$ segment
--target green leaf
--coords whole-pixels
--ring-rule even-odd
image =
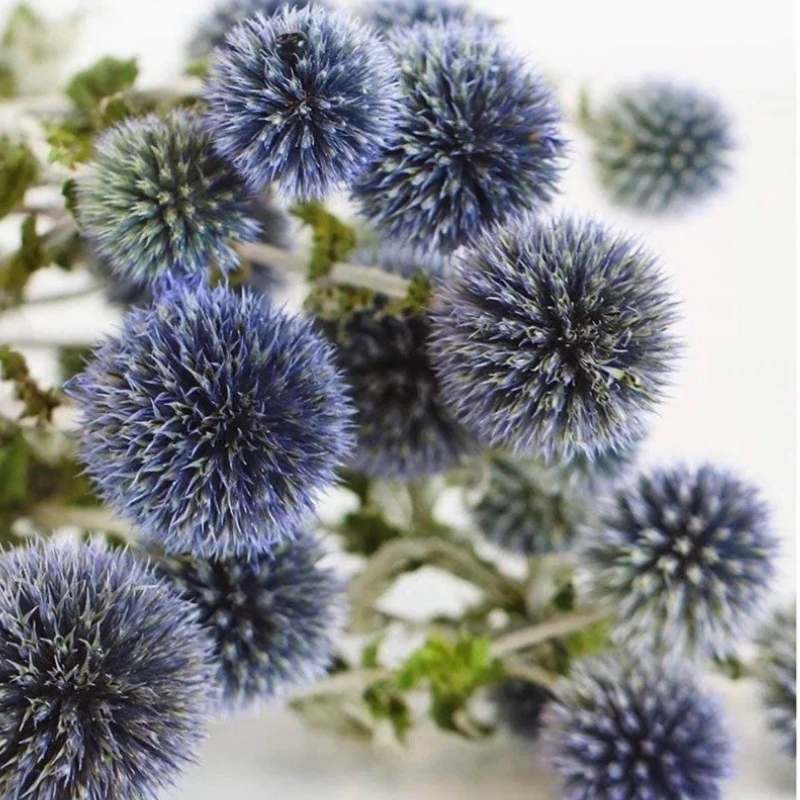
[[[18,83],[12,66],[7,62],[0,60],[0,98],[5,99],[12,98],[18,95],[19,89]]]
[[[86,69],[74,75],[67,85],[66,94],[72,101],[76,108],[89,114],[93,114],[102,102],[130,88],[134,83],[138,75],[138,67],[135,59],[123,60],[108,56],[102,58]]]
[[[58,349],[58,358],[61,380],[65,382],[84,370],[93,353],[93,348],[90,346],[65,346]]]
[[[373,554],[386,543],[403,535],[403,531],[387,522],[380,511],[369,508],[364,508],[357,511],[349,513],[345,516],[338,529],[344,540],[345,549],[349,552],[369,556]]]
[[[375,683],[363,693],[363,699],[371,714],[375,720],[387,720],[391,725],[397,740],[402,743],[406,742],[407,734],[413,723],[413,718],[407,703],[398,690],[389,680],[383,680]]]
[[[47,264],[47,255],[43,238],[39,236],[36,230],[36,215],[30,215],[24,221],[21,228],[21,243],[19,249],[6,260],[0,267],[0,307],[11,305],[20,300],[28,280],[33,273]]]
[[[61,193],[65,201],[65,206],[68,212],[72,215],[73,219],[77,219],[78,197],[78,182],[73,178],[69,178],[63,182]]]
[[[357,241],[355,230],[327,211],[321,203],[313,202],[294,207],[290,212],[312,228],[312,247],[309,265],[309,278],[313,281],[329,274],[334,263],[346,260],[355,248]]]
[[[0,138],[0,219],[11,211],[23,200],[29,187],[34,184],[39,175],[39,166],[35,157],[31,150],[23,143],[14,141],[3,134]]]
[[[87,162],[92,157],[94,132],[93,127],[83,120],[77,121],[70,118],[60,123],[45,123],[44,126],[47,137],[47,141],[51,148],[49,160],[54,163],[59,163],[73,170],[78,164]]]
[[[16,428],[5,441],[0,441],[0,509],[9,509],[22,504],[26,500],[28,493],[29,470],[31,458],[29,448],[20,430]]]

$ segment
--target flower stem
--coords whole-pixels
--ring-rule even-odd
[[[518,630],[495,639],[492,645],[492,655],[499,658],[534,646],[554,638],[562,637],[580,630],[608,617],[607,611],[584,611],[558,617],[540,624]]]
[[[101,531],[115,534],[131,541],[136,540],[131,525],[125,521],[111,514],[104,508],[69,506],[64,506],[54,503],[43,502],[34,507],[28,516],[35,524],[48,528],[55,528],[73,526],[92,531]]]

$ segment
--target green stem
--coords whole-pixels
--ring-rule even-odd
[[[69,526],[74,526],[86,530],[113,533],[131,542],[136,541],[131,524],[112,515],[104,508],[69,506],[63,506],[55,503],[45,502],[34,507],[29,514],[30,519],[39,526],[52,529]]]
[[[492,645],[492,655],[498,658],[502,658],[513,653],[533,647],[551,639],[562,637],[581,630],[608,617],[608,613],[604,611],[584,611],[561,616],[540,624],[524,628],[504,635],[496,639]]]

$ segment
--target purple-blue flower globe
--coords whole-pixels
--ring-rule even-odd
[[[175,781],[196,755],[214,699],[211,645],[192,605],[183,600],[129,553],[82,545],[41,543],[5,553],[0,559],[0,795],[6,800],[145,800]]]
[[[716,700],[704,694],[689,675],[675,665],[665,665],[645,658],[633,660],[622,654],[585,660],[572,668],[567,682],[556,688],[556,697],[544,712],[544,746],[548,760],[563,779],[565,800],[690,800],[721,800],[721,781],[730,774],[731,743],[723,725]]]
[[[95,360],[67,387],[81,411],[80,444],[83,458],[104,499],[116,512],[138,524],[148,541],[172,553],[190,553],[199,557],[244,557],[263,553],[281,539],[293,536],[294,529],[313,507],[318,494],[334,481],[336,469],[351,451],[350,404],[330,346],[309,320],[286,315],[249,290],[238,295],[223,288],[173,291],[151,309],[135,309],[125,320],[122,331],[97,349]]]
[[[218,152],[232,163],[252,188],[259,191],[274,181],[283,194],[301,201],[321,198],[349,183],[377,153],[394,126],[397,89],[396,69],[385,45],[368,28],[345,13],[313,6],[282,11],[268,18],[259,14],[238,25],[229,35],[225,45],[218,50],[207,90],[209,124]]]
[[[777,543],[770,526],[769,511],[757,488],[728,471],[709,464],[693,469],[681,465],[644,472],[632,485],[620,489],[587,534],[583,558],[590,587],[597,600],[618,611],[615,635],[635,646],[688,655],[727,655],[732,644],[744,636],[768,591],[773,573]]]
[[[441,284],[435,305],[431,349],[445,398],[461,422],[488,444],[537,454],[560,464],[582,455],[592,459],[628,449],[642,438],[649,413],[659,400],[677,350],[671,331],[676,307],[653,258],[635,243],[588,219],[565,217],[546,222],[526,216],[490,233],[474,246],[460,250],[451,261],[452,279]]]
[[[475,239],[481,232],[525,210],[539,207],[553,197],[561,171],[564,142],[561,131],[561,114],[547,84],[487,23],[456,23],[421,25],[395,32],[388,40],[399,64],[403,97],[397,117],[397,130],[355,185],[354,192],[363,214],[383,234],[425,249],[446,252]]]
[[[178,109],[161,118],[155,115],[123,121],[106,132],[97,143],[94,157],[85,174],[78,178],[78,215],[82,232],[118,281],[138,287],[155,288],[166,282],[208,279],[210,264],[227,273],[240,262],[233,244],[258,238],[259,225],[250,215],[250,195],[239,175],[215,153],[201,118],[197,113]]]
[[[270,698],[290,688],[305,685],[324,675],[332,660],[335,640],[344,620],[344,586],[331,569],[319,563],[325,554],[315,536],[303,533],[294,540],[279,543],[270,554],[254,559],[200,559],[189,556],[160,559],[157,563],[160,574],[173,584],[182,596],[198,608],[200,621],[210,633],[214,646],[214,661],[223,704],[235,708]]]
[[[429,24],[439,22],[461,22],[471,20],[485,19],[482,15],[472,9],[468,3],[451,0],[371,0],[364,3],[359,12],[362,19],[382,33],[388,33],[397,29],[407,28],[420,24]]]

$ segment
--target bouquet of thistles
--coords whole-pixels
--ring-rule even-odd
[[[672,82],[636,81],[595,102],[565,96],[505,39],[500,23],[457,1],[371,0],[350,11],[322,1],[232,0],[203,22],[188,45],[186,76],[178,85],[139,88],[136,63],[107,56],[72,77],[61,95],[31,89],[25,54],[51,59],[53,30],[26,5],[10,14],[0,56],[0,214],[20,229],[19,246],[0,260],[0,308],[4,314],[31,304],[27,282],[42,267],[84,274],[79,290],[104,293],[120,321],[101,341],[73,341],[57,349],[63,382],[49,389],[28,369],[23,341],[0,346],[0,375],[9,391],[0,413],[0,793],[4,800],[145,800],[181,778],[213,717],[286,702],[310,723],[363,737],[387,730],[403,741],[425,720],[452,734],[479,740],[505,728],[527,739],[574,800],[716,800],[734,763],[724,711],[702,683],[707,672],[759,681],[776,744],[793,757],[795,742],[795,610],[767,602],[779,547],[760,491],[728,465],[670,463],[644,467],[639,456],[682,349],[675,327],[682,308],[656,252],[605,220],[548,209],[572,155],[566,124],[589,144],[595,175],[614,203],[651,215],[680,213],[725,186],[733,143],[730,119],[712,96]],[[424,566],[473,590],[457,613],[404,614],[386,596]]]

